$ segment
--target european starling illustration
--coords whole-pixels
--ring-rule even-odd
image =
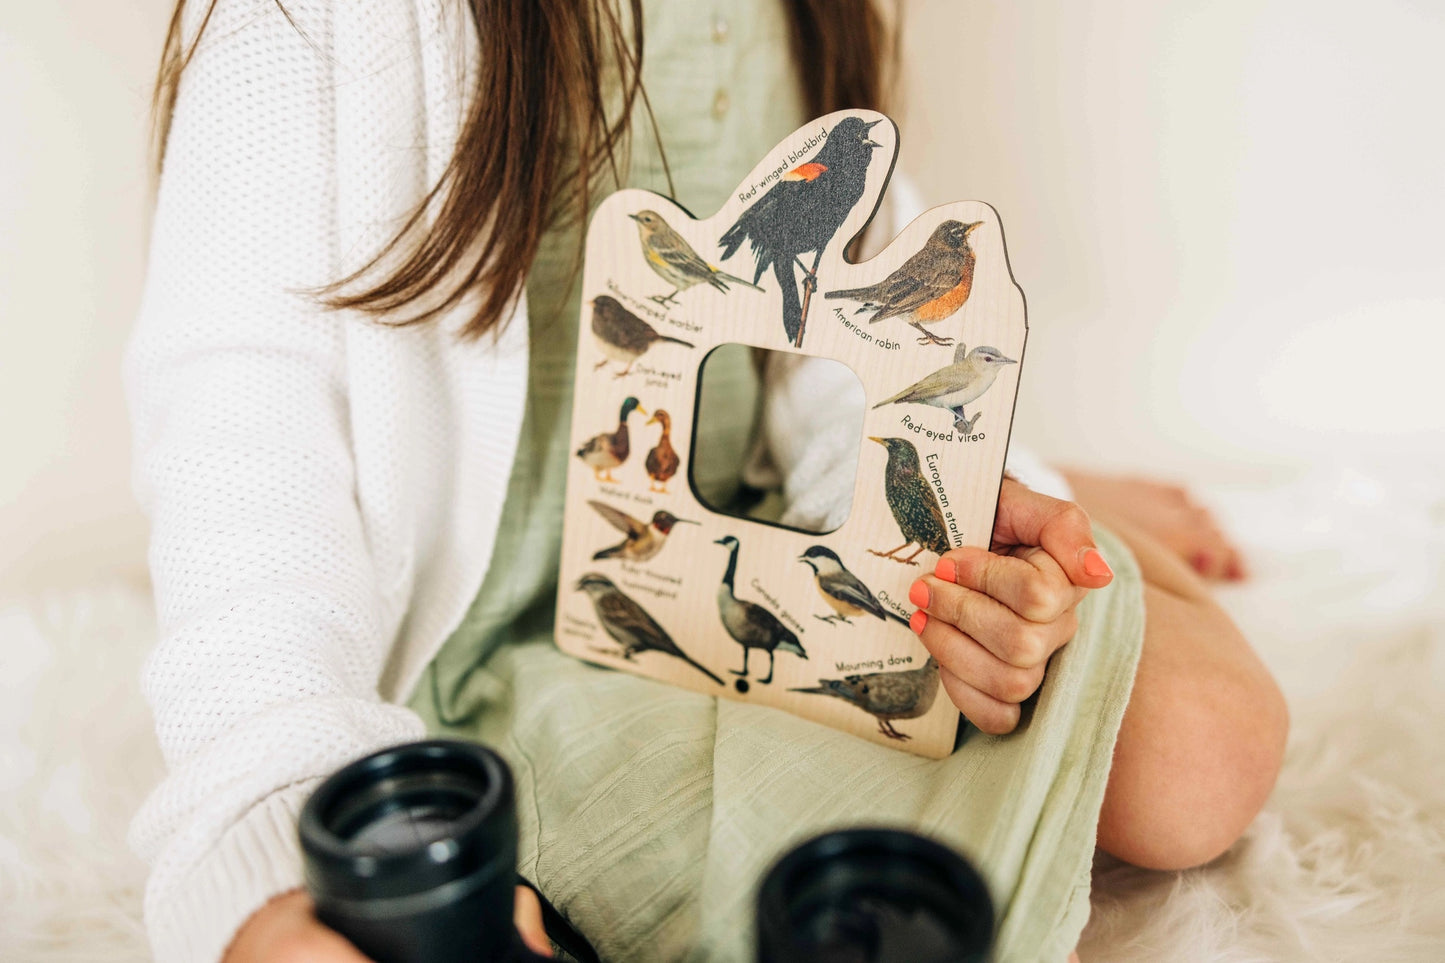
[[[635,601],[620,590],[609,578],[597,573],[588,573],[583,575],[575,585],[575,590],[587,592],[599,621],[608,635],[622,646],[622,657],[631,662],[639,652],[650,651],[661,652],[679,659],[694,667],[719,685],[726,685],[719,677],[684,653],[661,626]]]
[[[649,490],[661,493],[667,493],[667,483],[676,473],[680,466],[680,457],[671,444],[670,437],[671,420],[668,412],[662,409],[656,409],[646,424],[658,423],[661,427],[661,434],[657,444],[649,452],[645,460],[645,467],[650,480]]]
[[[747,676],[749,652],[756,647],[769,653],[770,665],[767,677],[758,680],[760,685],[772,682],[776,651],[790,652],[806,660],[807,656],[796,635],[784,625],[771,611],[756,603],[736,598],[734,583],[740,544],[737,538],[729,535],[715,542],[730,551],[728,566],[717,591],[717,599],[722,623],[729,635],[743,647],[744,660],[742,670],[728,670],[737,676]]]
[[[827,695],[842,699],[873,715],[878,720],[880,732],[891,739],[908,740],[909,736],[896,730],[892,725],[893,721],[918,718],[927,713],[935,701],[940,684],[937,662],[930,656],[922,667],[915,669],[851,675],[841,679],[820,679],[818,687],[794,688],[789,691]]]
[[[623,401],[619,414],[618,426],[615,431],[602,433],[587,440],[574,454],[593,470],[597,481],[616,483],[616,479],[611,474],[611,470],[625,462],[630,453],[630,441],[627,419],[634,410],[642,414],[647,414],[635,397],[629,396]]]
[[[615,374],[616,379],[630,374],[632,365],[655,344],[660,342],[676,344],[693,349],[694,344],[683,339],[661,334],[647,322],[636,316],[610,295],[600,295],[592,300],[591,330],[605,358],[593,367],[598,370],[610,361],[625,365],[623,370]]]
[[[677,295],[703,281],[720,292],[728,293],[728,283],[736,283],[761,291],[758,285],[723,271],[703,260],[691,245],[658,214],[649,209],[628,216],[638,223],[641,246],[646,263],[663,279],[675,289],[667,296],[653,295],[649,299],[662,305],[675,304]]]
[[[869,324],[893,317],[902,317],[920,332],[919,344],[951,345],[954,339],[936,336],[922,327],[948,319],[961,308],[971,293],[976,258],[968,242],[968,235],[984,222],[965,223],[955,220],[948,220],[939,224],[922,249],[912,256],[884,280],[868,287],[827,292],[828,299],[840,298],[862,302],[859,312],[873,310]]]
[[[955,349],[953,363],[932,373],[900,392],[874,405],[874,409],[890,404],[922,404],[950,410],[954,415],[954,427],[964,434],[969,434],[981,413],[976,412],[971,420],[965,416],[964,407],[981,397],[993,384],[1001,367],[1018,363],[991,346],[979,346],[969,351],[964,343],[959,342]]]
[[[902,438],[882,438],[870,436],[869,440],[884,446],[889,453],[884,473],[884,492],[887,503],[906,542],[887,553],[869,549],[871,554],[916,566],[915,557],[926,549],[941,556],[951,548],[941,506],[927,479],[923,475],[917,451],[913,444]],[[898,558],[896,554],[915,542],[919,547],[906,558]]]
[[[589,500],[588,504],[596,510],[606,521],[625,535],[624,541],[598,551],[593,556],[594,560],[620,558],[627,561],[640,562],[649,560],[661,551],[672,529],[678,524],[700,524],[690,520],[677,518],[669,512],[661,510],[654,512],[650,522],[644,522],[622,511],[597,500]]]
[[[763,196],[746,209],[720,239],[724,260],[731,258],[747,240],[756,260],[754,283],[771,267],[782,294],[784,330],[790,342],[801,348],[808,303],[818,285],[817,272],[824,251],[863,194],[872,151],[882,145],[870,138],[870,130],[882,121],[867,121],[852,115],[838,121],[815,156],[786,173]],[[801,301],[794,266],[804,269]],[[810,270],[801,259],[804,252],[815,252]]]
[[[851,616],[870,615],[882,620],[891,619],[908,626],[909,621],[881,604],[862,581],[845,567],[837,554],[823,545],[813,545],[797,558],[813,569],[817,589],[834,613],[829,616],[814,615],[821,621],[850,623]]]

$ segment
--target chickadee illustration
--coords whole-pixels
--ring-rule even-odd
[[[846,568],[837,554],[823,545],[813,545],[797,558],[808,565],[814,572],[816,588],[835,614],[828,616],[814,615],[822,621],[849,623],[851,618],[868,614],[882,620],[891,619],[906,626],[908,620],[883,606],[860,579]]]

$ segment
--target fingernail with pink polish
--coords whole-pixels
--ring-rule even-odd
[[[919,580],[913,583],[909,592],[909,601],[920,608],[924,608],[928,606],[930,599],[930,592],[928,587],[923,581]]]
[[[916,611],[910,619],[909,626],[912,631],[916,634],[921,634],[925,627],[928,621],[928,617],[926,613],[922,611]]]
[[[1092,577],[1110,577],[1114,574],[1098,549],[1090,548],[1085,551],[1083,558],[1083,566],[1085,573]]]
[[[935,574],[938,578],[951,583],[957,583],[957,566],[954,560],[946,558],[940,558],[936,564],[935,569]]]

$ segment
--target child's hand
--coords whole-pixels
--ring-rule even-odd
[[[223,963],[371,963],[352,944],[316,919],[311,898],[305,891],[297,890],[276,897],[254,913],[242,926],[223,958]],[[545,956],[552,956],[550,943],[543,925],[540,904],[535,893],[529,887],[517,886],[515,893],[514,921],[524,942],[533,952]]]
[[[910,590],[910,600],[920,608],[910,624],[940,666],[941,680],[955,706],[981,731],[997,735],[1013,731],[1020,718],[1019,705],[1040,686],[1048,659],[1074,635],[1077,627],[1076,607],[1089,589],[1105,587],[1114,577],[1094,544],[1088,516],[1076,505],[1033,492],[1009,478],[1002,485],[991,550],[956,548],[940,558],[933,574],[920,578]]]

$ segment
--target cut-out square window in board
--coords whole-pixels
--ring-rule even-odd
[[[580,331],[556,628],[558,646],[575,657],[706,693],[773,706],[880,743],[936,758],[951,752],[961,718],[939,683],[937,666],[910,628],[909,585],[951,547],[989,545],[1027,333],[1023,294],[1011,278],[998,214],[981,202],[957,202],[926,211],[870,260],[850,264],[843,252],[878,210],[897,155],[897,128],[881,113],[849,111],[827,115],[787,137],[747,176],[720,211],[700,221],[666,197],[632,188],[611,194],[594,214],[587,235]],[[839,399],[809,388],[810,363],[800,359],[756,380],[767,435],[791,430],[810,444],[774,444],[772,471],[784,500],[828,500],[829,473],[787,459],[857,462],[852,491],[839,495],[846,521],[822,535],[709,510],[689,483],[692,447],[710,444],[709,432],[694,432],[701,366],[711,351],[730,343],[837,361],[856,374],[865,394],[863,435],[850,452],[829,451],[825,439]]]

